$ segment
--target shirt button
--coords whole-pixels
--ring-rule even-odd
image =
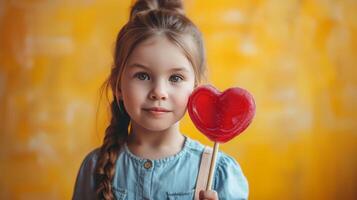
[[[152,161],[148,160],[144,163],[144,168],[146,169],[150,169],[152,166]]]

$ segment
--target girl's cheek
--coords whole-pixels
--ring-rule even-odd
[[[180,102],[182,103],[182,105],[186,107],[186,106],[188,102],[189,97],[193,90],[192,88],[188,87],[186,88],[179,93],[180,94],[182,95],[176,95],[180,98]]]
[[[140,90],[147,89],[148,85],[149,85],[147,81],[141,81],[135,80],[131,80],[130,85],[130,86],[132,89],[136,89]]]

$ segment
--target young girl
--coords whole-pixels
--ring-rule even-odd
[[[213,181],[212,190],[206,191],[196,186],[200,167],[201,157],[205,148],[202,144],[187,137],[179,131],[179,122],[186,112],[187,101],[192,91],[202,80],[205,69],[205,58],[202,38],[198,29],[183,13],[182,2],[178,0],[139,0],[133,5],[128,22],[123,26],[118,35],[115,50],[114,65],[106,83],[113,93],[113,100],[111,104],[112,117],[110,124],[106,129],[104,141],[101,147],[88,154],[81,165],[74,190],[73,199],[122,199],[133,200],[150,199],[154,200],[169,199],[224,199],[230,200],[237,199],[248,199],[248,185],[239,165],[234,159],[221,152],[218,155]]]

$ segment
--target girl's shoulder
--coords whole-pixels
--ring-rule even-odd
[[[91,168],[95,167],[96,163],[98,159],[100,148],[96,148],[94,149],[88,153],[87,154],[84,158],[82,163],[82,167],[84,167],[84,166],[88,168],[88,167]]]
[[[94,173],[98,158],[100,150],[100,148],[96,148],[94,149],[88,153],[87,154],[82,161],[77,177],[77,178],[81,179],[84,177],[88,176],[92,176]]]
[[[198,141],[190,138],[186,136],[185,148],[190,152],[196,154],[200,155],[203,151],[205,147],[205,146]]]
[[[247,178],[246,178],[240,165],[235,158],[225,153],[220,151],[217,156],[216,167],[213,183],[213,188],[217,191],[219,195],[219,199],[232,199],[229,191],[234,191],[235,198],[240,199],[248,199],[249,188]]]
[[[219,195],[219,199],[248,199],[249,188],[248,187],[248,182],[242,170],[240,165],[235,158],[221,151],[219,151],[217,156],[216,165],[213,182],[213,189],[216,190]],[[190,153],[195,155],[201,157],[204,150],[205,146],[199,142],[188,138],[187,144],[187,148]]]
[[[217,157],[217,164],[216,162],[217,168],[219,168],[224,169],[228,167],[235,167],[241,169],[241,168],[239,164],[235,158],[231,156],[224,152],[220,151],[219,150]]]
[[[95,185],[94,174],[96,165],[98,158],[99,152],[99,148],[96,148],[90,152],[86,155],[82,162],[79,170],[77,176],[75,185],[72,199],[95,199],[96,194],[95,193]]]
[[[219,151],[217,156],[217,160],[216,163],[217,167],[222,168],[222,169],[228,167],[228,166],[241,168],[240,167],[237,161],[231,156],[221,151]],[[190,152],[198,155],[201,156],[206,146],[198,141],[187,137],[187,142],[186,146],[188,151]],[[212,149],[212,147],[208,146],[206,147],[208,147]]]

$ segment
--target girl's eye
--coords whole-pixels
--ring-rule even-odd
[[[169,80],[172,82],[179,82],[183,80],[183,77],[179,75],[174,75],[170,76]]]
[[[135,74],[134,77],[139,79],[140,80],[150,80],[150,78],[148,74],[143,72],[139,72]]]

